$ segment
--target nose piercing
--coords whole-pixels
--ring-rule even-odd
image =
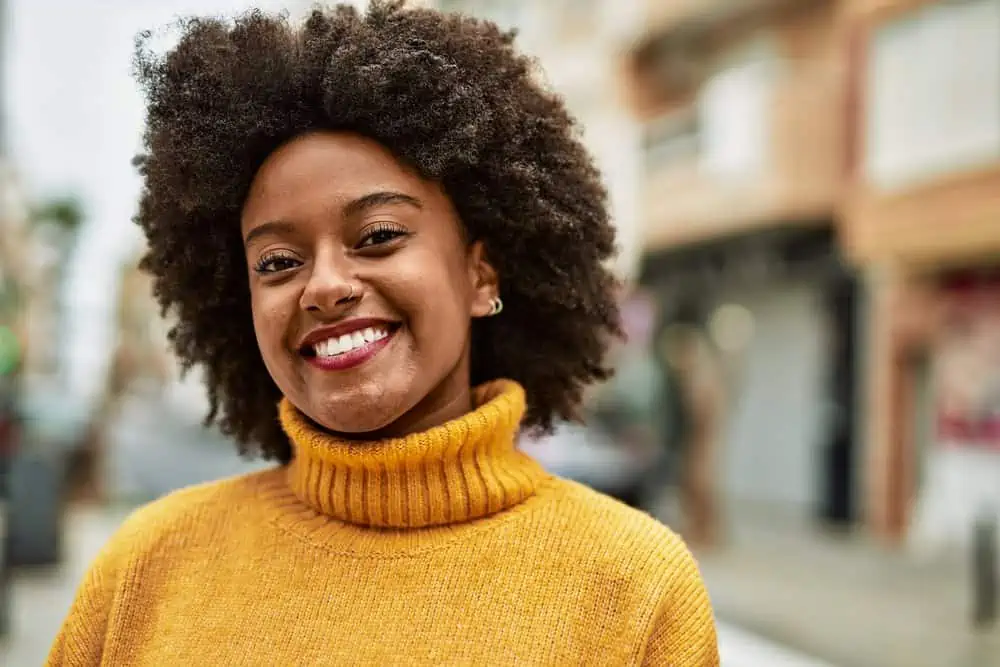
[[[353,300],[355,291],[353,284],[349,284],[350,291],[348,296],[346,298],[347,302]]]

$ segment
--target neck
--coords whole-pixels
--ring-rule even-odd
[[[525,407],[524,390],[512,381],[498,380],[476,388],[472,393],[473,410],[429,429],[398,437],[364,441],[346,440],[317,428],[285,399],[280,405],[280,419],[294,447],[294,458],[288,469],[289,483],[299,499],[324,514],[344,522],[377,527],[412,528],[469,521],[502,511],[527,499],[546,476],[539,465],[516,448],[516,435]]]
[[[366,434],[358,439],[372,441],[401,438],[414,433],[419,433],[461,417],[476,408],[470,389],[466,383],[462,388],[452,391],[452,396],[442,395],[449,389],[447,387],[427,397],[409,414],[418,414],[418,417],[404,416],[378,432]]]

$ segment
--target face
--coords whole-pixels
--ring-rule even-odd
[[[348,133],[314,133],[294,139],[271,154],[256,175],[244,205],[241,226],[248,267],[254,326],[263,361],[280,390],[299,410],[326,429],[351,436],[386,437],[423,430],[470,411],[469,363],[471,318],[487,316],[497,292],[497,278],[478,243],[469,243],[451,202],[440,187],[414,173],[377,142]]]

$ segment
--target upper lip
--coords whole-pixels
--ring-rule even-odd
[[[322,341],[369,328],[374,327],[388,328],[394,325],[392,321],[379,318],[356,318],[343,321],[335,325],[320,327],[308,333],[299,343],[299,349],[311,347]]]

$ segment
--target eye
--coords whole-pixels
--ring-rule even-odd
[[[374,224],[363,230],[361,239],[356,248],[361,249],[366,248],[370,248],[387,244],[398,238],[405,236],[409,233],[404,228],[397,224],[383,222]]]
[[[272,274],[286,271],[298,266],[302,263],[289,253],[282,251],[277,251],[263,254],[257,261],[254,266],[254,271],[260,274]]]

